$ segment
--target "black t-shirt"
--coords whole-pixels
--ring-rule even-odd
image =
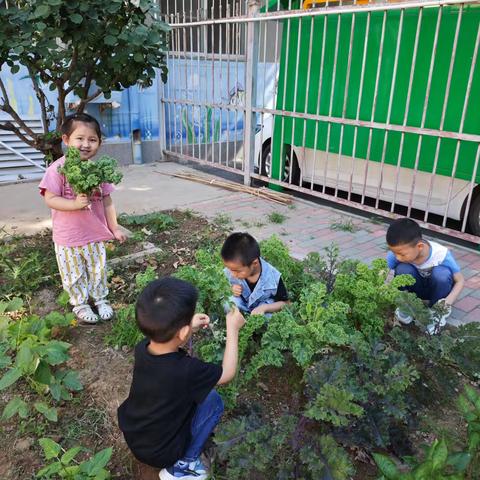
[[[274,297],[274,302],[283,301],[288,301],[288,293],[286,289],[285,285],[281,277],[280,277],[276,293]],[[255,288],[258,282],[252,283],[247,280],[246,279],[247,284],[252,292]]]
[[[187,355],[183,350],[161,355],[153,355],[146,350],[149,342],[146,338],[135,347],[135,361],[132,384],[128,398],[118,408],[118,422],[127,443],[134,454],[140,461],[157,468],[164,468],[170,466],[183,456],[191,437],[191,423],[197,404],[201,403],[216,384],[222,375],[222,366],[215,364],[207,363]]]

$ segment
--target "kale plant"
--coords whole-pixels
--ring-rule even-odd
[[[285,415],[274,421],[269,422],[254,413],[248,416],[230,420],[220,425],[216,432],[215,438],[220,460],[225,463],[226,478],[233,480],[249,478],[261,478],[319,480],[344,480],[353,476],[354,470],[347,455],[331,436],[318,434],[307,429],[308,423],[305,418],[291,415]]]
[[[385,259],[375,259],[370,267],[362,263],[358,263],[354,272],[350,273],[341,273],[337,275],[334,288],[332,294],[333,298],[349,305],[350,309],[349,317],[354,327],[361,332],[368,338],[379,338],[383,335],[385,324],[393,312],[399,293],[399,288],[414,283],[414,279],[408,275],[398,275],[391,282],[387,283],[388,268]]]
[[[103,156],[99,159],[95,161],[87,160],[81,160],[80,153],[78,149],[74,147],[68,147],[64,164],[58,169],[59,173],[64,175],[76,194],[85,194],[89,195],[104,183],[119,184],[123,175],[117,168],[117,161],[111,157]]]
[[[349,348],[323,357],[305,372],[305,378],[309,400],[305,415],[313,419],[330,424],[336,436],[345,442],[364,446],[368,448],[377,447],[388,448],[391,444],[391,433],[397,425],[405,423],[409,419],[411,407],[408,400],[408,391],[418,377],[416,369],[408,363],[406,356],[390,349],[384,344],[380,342],[369,344],[358,333]]]

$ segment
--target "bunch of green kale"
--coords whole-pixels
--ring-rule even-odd
[[[57,170],[66,177],[66,179],[76,194],[85,194],[89,195],[103,183],[108,183],[117,184],[121,181],[123,174],[118,169],[117,161],[113,158],[108,156],[103,156],[95,161],[81,159],[79,150],[74,147],[68,147],[66,154],[66,159],[63,165]]]

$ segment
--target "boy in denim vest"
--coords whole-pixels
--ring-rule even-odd
[[[262,258],[258,242],[248,233],[237,232],[230,235],[226,240],[221,250],[221,254],[225,267],[224,271],[232,286],[233,300],[239,310],[254,315],[268,315],[281,310],[288,302],[288,294],[281,276],[280,272]]]

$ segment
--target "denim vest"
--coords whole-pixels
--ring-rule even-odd
[[[245,279],[236,279],[227,268],[223,269],[226,275],[231,284],[240,284],[242,287],[242,295],[239,297],[232,297],[232,299],[238,307],[241,310],[249,312],[261,304],[269,304],[274,303],[274,297],[277,291],[281,273],[267,262],[260,257],[261,269],[261,274],[255,287],[253,293]]]

